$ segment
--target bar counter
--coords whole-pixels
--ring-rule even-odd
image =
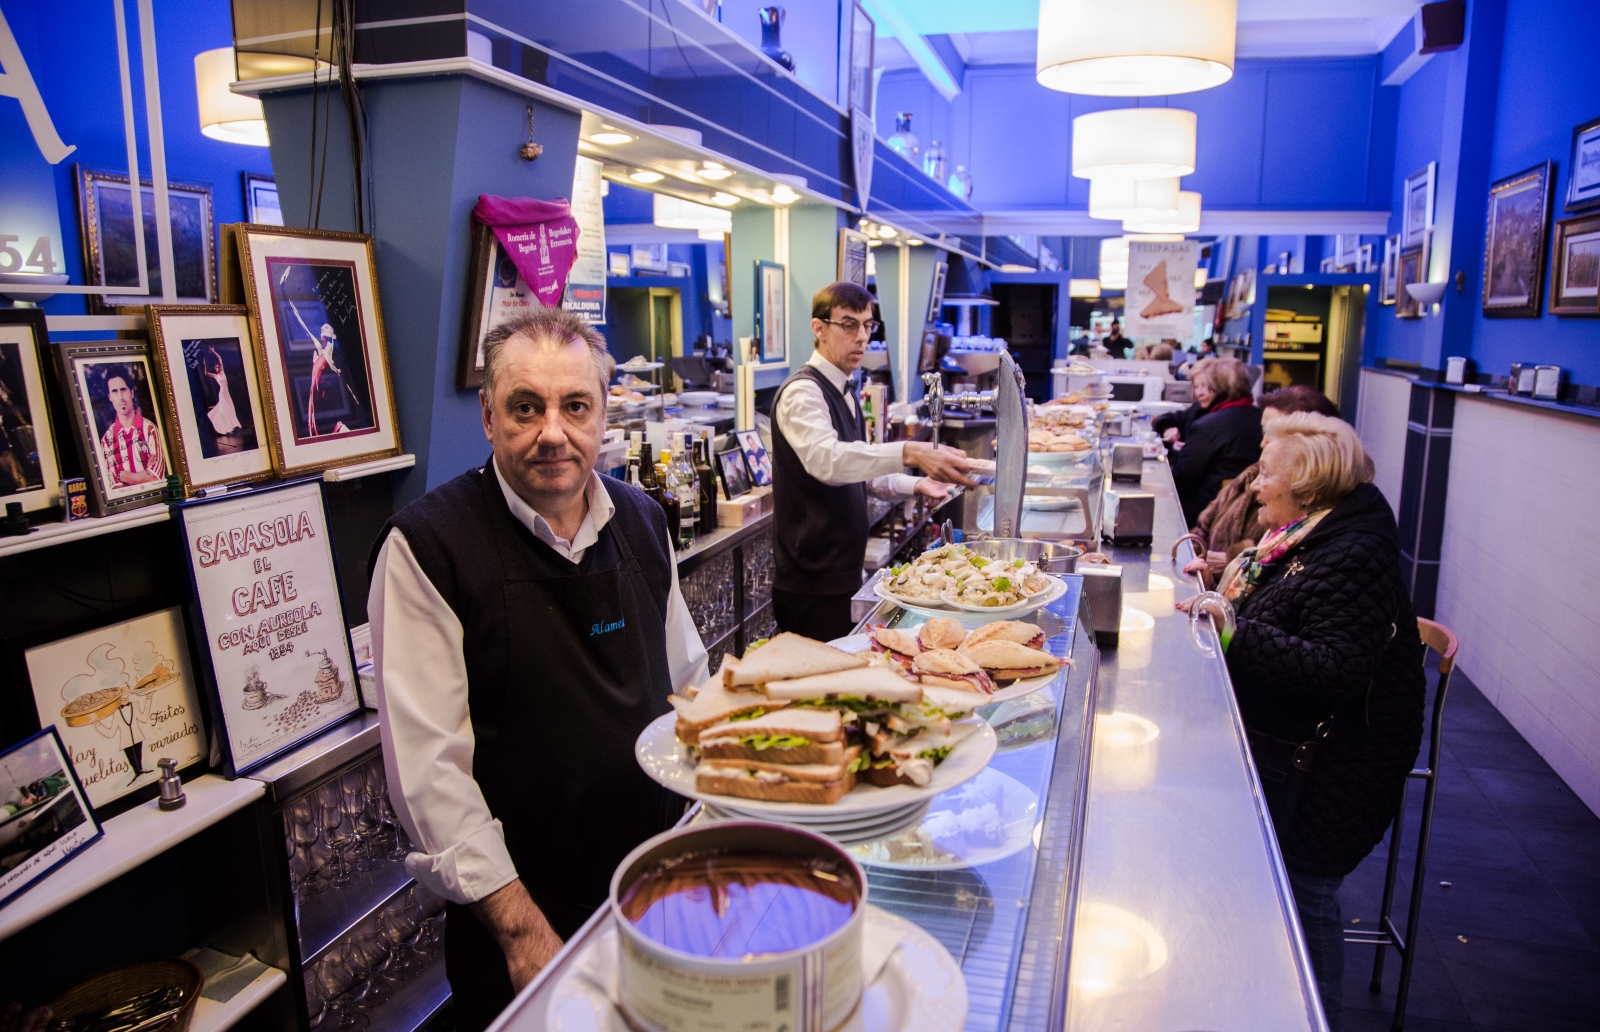
[[[1322,1032],[1326,1029],[1282,868],[1213,630],[1204,624],[1195,639],[1173,600],[1195,593],[1195,583],[1168,556],[1168,547],[1185,529],[1165,462],[1145,462],[1142,489],[1157,496],[1153,546],[1104,549],[1124,569],[1124,607],[1119,648],[1098,650],[1093,645],[1080,576],[1068,577],[1071,590],[1036,618],[1050,635],[1049,651],[1073,660],[1048,690],[979,711],[996,726],[1002,744],[989,768],[1020,782],[1040,797],[1034,847],[993,863],[957,870],[894,870],[868,866],[869,901],[918,924],[945,946],[962,970],[968,990],[967,1030],[1254,1030]],[[611,920],[602,909],[498,1019],[493,1032],[541,1032],[553,991]],[[882,602],[857,627],[886,623],[912,628],[924,618]],[[702,820],[695,806],[684,821]]]

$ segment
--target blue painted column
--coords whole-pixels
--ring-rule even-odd
[[[457,389],[455,379],[471,265],[471,211],[481,193],[549,199],[570,197],[577,150],[579,116],[465,75],[369,80],[362,82],[369,123],[366,165],[379,291],[404,449],[417,455],[416,468],[396,476],[396,504],[401,505],[484,460],[488,454],[476,389]],[[285,221],[290,225],[307,226],[308,206],[314,206],[311,140],[311,90],[303,88],[263,96]],[[320,228],[351,231],[356,228],[348,131],[336,90],[326,110],[318,103],[317,173],[322,171],[322,122],[328,116],[326,176],[322,182]],[[531,164],[516,153],[527,137],[527,108],[531,103],[543,155]]]

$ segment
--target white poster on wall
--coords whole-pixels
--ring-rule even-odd
[[[601,324],[605,322],[607,263],[604,225],[602,163],[594,159],[578,156],[571,199],[571,212],[578,224],[577,257],[569,273],[562,304],[564,309],[578,313],[590,324]]]
[[[362,708],[345,624],[319,480],[183,506],[179,509],[194,581],[200,630],[209,658],[231,771],[242,773]]]
[[[1187,339],[1193,330],[1193,310],[1195,303],[1194,277],[1198,262],[1199,245],[1196,240],[1177,241],[1132,241],[1129,246],[1128,282],[1125,300],[1125,336],[1137,339]]]

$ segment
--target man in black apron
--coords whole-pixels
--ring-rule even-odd
[[[923,495],[941,499],[947,490],[933,479],[970,485],[965,455],[957,449],[916,442],[868,443],[853,374],[862,362],[868,340],[878,326],[872,317],[873,295],[856,284],[838,281],[814,295],[812,326],[816,347],[809,360],[780,386],[772,405],[772,436],[775,567],[773,590],[774,617],[780,629],[825,641],[850,633],[850,599],[860,588],[869,529],[866,500],[869,490],[884,497]],[[906,466],[918,466],[929,477],[903,474]]]
[[[632,752],[639,733],[668,710],[672,688],[705,673],[705,654],[679,592],[664,511],[637,489],[592,472],[605,426],[605,396],[612,366],[602,338],[570,313],[540,308],[486,337],[482,416],[493,459],[431,491],[392,517],[375,550],[369,602],[385,758],[392,802],[415,845],[407,871],[447,899],[446,960],[459,1032],[484,1028],[605,900],[613,870],[634,845],[674,824],[685,804],[641,772]]]

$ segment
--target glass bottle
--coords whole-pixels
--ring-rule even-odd
[[[946,178],[946,153],[940,141],[934,139],[922,159],[922,165],[924,173],[937,182],[944,182]]]
[[[652,447],[648,442],[641,444],[640,453],[637,466],[637,474],[639,481],[639,485],[651,499],[659,505],[664,505],[657,477]]]
[[[781,27],[786,15],[786,9],[780,6],[767,6],[760,8],[758,13],[762,30],[762,40],[761,51],[772,60],[790,72],[794,72],[795,64],[792,55],[783,49],[781,42]]]
[[[667,489],[677,498],[679,506],[679,522],[675,545],[681,549],[691,544],[695,536],[698,511],[698,487],[695,475],[687,460],[687,451],[689,444],[689,434],[683,434],[680,446],[673,454],[667,468]]]
[[[667,519],[668,539],[674,548],[679,547],[681,528],[681,486],[676,484],[670,463],[664,463],[658,467],[657,491]]]
[[[970,200],[973,188],[973,179],[965,165],[958,164],[955,171],[950,175],[946,185],[950,193],[965,200]]]
[[[700,534],[710,533],[716,529],[717,488],[716,475],[710,460],[710,440],[703,439],[696,443],[695,466],[699,484],[699,506]]]
[[[914,162],[918,160],[920,152],[920,142],[911,130],[912,112],[900,112],[895,115],[895,131],[886,142],[889,147],[909,160]]]

